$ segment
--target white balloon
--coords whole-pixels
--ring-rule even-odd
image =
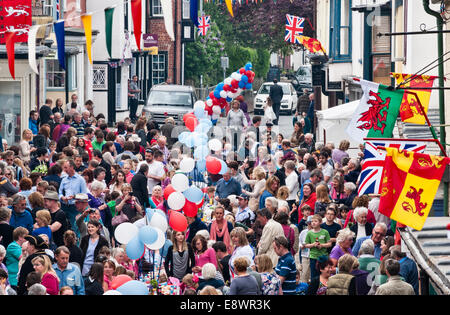
[[[194,107],[194,112],[196,108],[199,108],[204,109],[205,107],[205,103],[203,101],[199,100],[200,101],[195,102]]]
[[[123,295],[122,293],[116,290],[110,290],[106,291],[103,295]]]
[[[221,91],[220,91],[219,95],[220,93],[220,97],[225,98],[227,97],[227,92],[223,90]]]
[[[232,78],[229,77],[224,80],[224,84],[229,85],[231,85]]]
[[[154,229],[157,231],[158,235],[158,239],[153,243],[147,246],[148,248],[152,250],[156,250],[160,249],[164,246],[166,239],[164,232],[158,228]]]
[[[160,213],[155,212],[149,224],[149,225],[153,227],[157,230],[161,230],[164,232],[166,231],[168,227],[168,223],[166,217]]]
[[[137,226],[133,224],[128,222],[124,222],[117,226],[115,230],[114,235],[117,241],[123,244],[128,244],[129,241],[137,235],[139,230]]]
[[[234,72],[231,74],[231,78],[237,80],[239,74],[235,72]]]
[[[175,174],[172,178],[171,183],[174,189],[179,192],[182,192],[189,188],[189,180],[187,176],[183,174]]]
[[[142,227],[147,225],[147,221],[145,217],[143,218],[142,218],[134,222],[133,225],[135,225],[138,229]]]
[[[222,142],[218,139],[211,139],[208,144],[208,146],[211,150],[216,151],[220,151],[222,148]]]
[[[218,114],[214,114],[210,117],[212,117],[212,120],[216,120],[219,119],[220,115]]]
[[[212,106],[213,103],[211,99],[208,99],[206,102],[206,103],[208,106]]]
[[[242,75],[237,73],[236,76],[236,80],[239,81],[241,80],[242,76]]]
[[[181,171],[184,173],[188,173],[192,171],[194,169],[195,165],[195,160],[191,158],[187,157],[182,159],[179,166]]]
[[[232,98],[234,98],[234,94],[236,93],[228,92],[227,93],[227,97]]]
[[[170,194],[167,200],[169,208],[175,210],[179,210],[183,208],[185,204],[186,200],[184,195],[180,192],[177,192],[177,191]]]
[[[219,115],[220,115],[221,111],[221,110],[220,106],[215,105],[215,106],[212,107],[212,110],[214,114]]]

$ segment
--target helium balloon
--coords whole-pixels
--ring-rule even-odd
[[[132,238],[133,239],[138,233],[138,227],[128,222],[124,222],[117,226],[117,227],[114,232],[114,235],[117,241],[122,244],[128,244]]]
[[[142,218],[134,222],[133,225],[137,227],[138,230],[142,227],[147,225],[147,222],[151,222],[146,218],[145,217],[143,218]],[[137,236],[137,233],[136,234]]]
[[[240,82],[239,80],[238,87],[241,88],[245,88],[246,82],[245,83],[242,79]]]
[[[127,282],[118,288],[117,291],[121,293],[123,295],[148,295],[149,291],[147,285],[143,282],[137,280],[133,280],[128,282]]]
[[[212,174],[218,174],[220,171],[222,167],[222,166],[219,160],[215,158],[211,157],[207,157],[209,158],[206,158],[206,170]]]
[[[129,258],[133,260],[136,260],[140,258],[144,255],[145,247],[143,243],[142,243],[139,238],[137,234],[134,238],[132,238],[126,246],[126,253]]]
[[[201,189],[197,187],[192,185],[187,190],[183,192],[183,194],[186,198],[189,201],[197,204],[198,203],[201,201],[204,195]]]
[[[220,115],[221,111],[221,110],[220,106],[213,106],[212,109],[213,113],[217,115]]]
[[[168,226],[167,220],[166,216],[158,212],[155,212],[155,213],[152,218],[152,219],[149,223],[149,225],[155,228],[156,231],[160,230],[164,232],[167,230]]]
[[[194,111],[194,113],[196,117],[197,118],[199,119],[204,117],[205,115],[205,109],[203,108],[204,109],[200,108],[195,108]]]
[[[167,255],[169,247],[173,245],[173,244],[170,240],[166,239],[165,243],[161,250],[160,251],[160,255],[165,258]]]
[[[247,90],[253,89],[252,88],[252,84],[251,83],[247,83],[245,87]]]
[[[212,106],[213,103],[211,99],[208,99],[206,102],[206,103],[208,106]]]
[[[183,120],[185,123],[187,119],[191,117],[191,118],[195,118],[195,115],[192,113],[187,113],[183,115]]]
[[[197,163],[197,170],[202,173],[206,171],[206,160],[204,159],[200,160],[199,160],[195,163]]]
[[[209,152],[209,150],[207,146],[205,145],[201,145],[196,148],[195,147],[194,153],[194,157],[197,159],[204,159],[208,156]]]
[[[171,183],[174,189],[179,192],[182,192],[189,188],[189,180],[187,176],[183,174],[179,173],[174,175],[171,180]]]
[[[188,225],[186,217],[181,213],[176,211],[170,210],[169,219],[169,224],[172,229],[179,232],[183,232],[186,230]]]
[[[184,195],[180,192],[175,192],[171,194],[167,200],[168,205],[170,209],[177,210],[178,210],[182,209],[186,201]]]
[[[219,160],[221,164],[221,170],[219,172],[220,176],[221,175],[225,174],[228,170],[228,166],[227,166],[226,162],[222,161],[224,160]]]
[[[197,215],[198,211],[198,206],[194,203],[191,202],[187,200],[185,206],[183,207],[183,211],[186,216],[190,217],[194,217]]]
[[[106,291],[103,295],[123,295],[122,293],[116,290],[110,290]]]
[[[164,190],[164,191],[163,195],[165,200],[167,200],[171,193],[172,193],[176,191],[170,183]]]
[[[199,100],[195,102],[194,105],[194,109],[197,108],[199,108],[204,109],[205,107],[205,103],[203,101]]]
[[[157,240],[153,243],[149,245],[148,246],[149,249],[153,250],[157,250],[163,247],[165,243],[166,238],[163,231],[159,229],[156,229],[158,236]]]
[[[139,239],[141,242],[147,245],[151,244],[156,241],[156,240],[158,236],[156,230],[156,229],[151,226],[147,225],[139,229],[139,234],[138,232]]]
[[[180,169],[183,173],[188,173],[192,171],[194,169],[195,165],[195,160],[189,157],[186,157],[182,159],[179,165]]]
[[[209,124],[203,123],[201,123],[196,127],[194,132],[200,133],[200,134],[202,133],[206,133],[210,130],[211,126]]]
[[[192,132],[193,132],[195,128],[198,124],[198,121],[196,117],[188,117],[185,122],[186,127]]]
[[[129,276],[124,274],[117,275],[119,276],[114,277],[111,283],[111,285],[112,289],[116,290],[119,287],[129,281],[130,281],[134,280]]]
[[[220,151],[222,148],[222,142],[218,139],[212,139],[208,142],[208,146],[211,150],[216,151]]]
[[[153,215],[155,211],[155,210],[150,208],[146,208],[146,217],[148,221],[149,222],[150,222]]]
[[[241,77],[241,81],[244,81],[246,84],[248,81],[248,77],[246,75],[242,75]]]

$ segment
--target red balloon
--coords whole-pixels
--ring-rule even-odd
[[[230,91],[231,87],[230,86],[225,84],[223,87],[223,90],[226,91]]]
[[[239,71],[240,74],[243,74],[247,71],[243,68],[240,68]]]
[[[165,200],[167,200],[171,193],[172,193],[176,191],[170,183],[164,190],[163,195]]]
[[[235,88],[236,90],[238,87],[239,81],[238,81],[234,79],[231,81],[231,86]]]
[[[195,115],[192,113],[185,113],[187,114],[183,115],[183,121],[186,122],[186,120],[190,117],[194,117],[195,119]]]
[[[245,74],[249,79],[252,75],[252,71],[251,70],[247,70],[246,72],[245,70]]]
[[[131,277],[127,275],[122,274],[113,278],[111,285],[112,289],[116,290],[119,287],[129,281],[132,281],[133,279]]]
[[[220,171],[222,167],[222,165],[219,160],[213,157],[208,157],[210,158],[206,158],[206,170],[212,174],[218,174]]]
[[[208,115],[212,115],[213,113],[212,107],[208,106],[205,106],[205,108],[208,113]]]
[[[215,98],[214,93],[215,92],[210,92],[209,95],[210,98],[213,99]]]
[[[185,124],[188,129],[192,132],[194,131],[196,126],[198,125],[198,121],[197,118],[194,117],[190,117],[186,119]]]
[[[198,203],[196,204],[198,208],[201,208],[202,207],[204,202],[204,198],[202,198],[202,200]]]
[[[169,224],[172,228],[174,230],[179,232],[183,232],[187,229],[188,225],[187,219],[186,218],[182,213],[171,210],[169,212]]]
[[[183,211],[186,216],[191,217],[195,217],[197,214],[198,210],[198,206],[194,203],[187,200],[183,208]]]

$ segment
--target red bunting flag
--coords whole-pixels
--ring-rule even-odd
[[[142,22],[142,4],[141,0],[132,0],[131,3],[132,16],[133,20],[134,33],[138,50],[141,50],[141,36],[142,30],[141,32]]]
[[[15,41],[15,33],[9,31],[5,33],[6,47],[7,54],[10,73],[13,79],[15,79],[15,51],[14,47]]]

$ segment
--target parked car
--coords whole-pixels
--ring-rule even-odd
[[[287,75],[288,79],[292,81],[291,82],[298,93],[299,96],[303,94],[303,89],[307,88],[309,92],[313,92],[312,83],[312,73],[311,66],[307,65],[304,65],[299,67],[297,71],[295,73],[291,73]]]
[[[148,119],[150,119],[162,125],[167,117],[173,117],[176,123],[183,123],[183,116],[187,113],[193,110],[193,106],[197,99],[194,87],[180,85],[160,84],[152,87],[147,98],[143,111]]]
[[[283,99],[281,100],[280,113],[294,114],[296,110],[297,100],[298,98],[297,93],[293,85],[289,82],[279,82],[278,84],[282,87],[283,91]],[[273,82],[264,82],[261,86],[255,96],[254,103],[254,113],[257,115],[264,115],[264,106],[269,95],[270,91],[270,87],[273,86]]]

